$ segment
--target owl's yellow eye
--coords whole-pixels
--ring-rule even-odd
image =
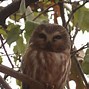
[[[57,35],[53,37],[53,41],[59,40],[63,38],[62,37],[61,35]]]
[[[46,40],[46,35],[42,33],[40,33],[39,36],[39,38]]]

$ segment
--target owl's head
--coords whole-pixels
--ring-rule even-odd
[[[40,50],[48,51],[55,52],[61,52],[68,48],[69,50],[70,46],[70,38],[67,32],[64,27],[61,26],[56,24],[42,24],[38,26],[33,33],[31,38],[30,41],[31,46],[35,49]]]

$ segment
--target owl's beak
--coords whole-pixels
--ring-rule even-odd
[[[48,50],[52,50],[51,43],[49,40],[46,45],[46,49]]]

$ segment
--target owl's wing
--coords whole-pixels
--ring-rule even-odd
[[[28,66],[29,55],[31,51],[31,47],[29,47],[26,51],[22,58],[22,62],[21,67],[22,73],[27,75],[28,69],[27,64]],[[28,84],[27,84],[23,82],[22,83],[22,89],[30,89]]]
[[[25,59],[24,60],[25,56],[24,54],[21,66],[22,70],[22,73],[25,74],[26,74],[26,70],[27,72],[26,67],[24,62],[26,61],[24,61]],[[22,89],[29,89],[29,85],[25,84],[27,83],[22,82]]]
[[[29,56],[32,50],[33,49],[29,46],[26,50],[22,58],[21,67],[22,73],[25,74],[26,74],[28,62],[29,62]]]

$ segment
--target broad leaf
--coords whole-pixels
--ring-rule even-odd
[[[18,48],[19,53],[23,53],[25,49],[25,44],[23,42],[23,38],[22,37],[18,37],[20,38],[16,41]]]
[[[25,13],[26,9],[25,2],[25,0],[21,0],[20,6],[19,11],[20,9],[21,14]]]
[[[57,3],[60,1],[63,1],[61,0],[55,0],[56,4]]]
[[[14,13],[16,14],[12,14],[10,17],[11,20],[18,21],[20,20],[22,15],[19,13]]]
[[[26,30],[25,35],[25,36],[27,43],[33,31],[38,25],[40,23],[37,23],[33,21],[27,21],[25,25],[25,32]]]
[[[89,9],[88,9],[84,7],[83,7],[79,9],[75,12],[74,17],[74,24],[76,25],[77,24],[84,33],[85,29],[87,31],[89,31]]]
[[[12,28],[11,28],[10,32],[9,30],[7,34],[8,34],[7,38],[7,42],[10,46],[11,44],[11,43],[16,41],[18,39],[20,32],[20,27],[17,25],[16,25]]]
[[[23,38],[19,36],[18,40],[16,42],[16,46],[14,46],[14,52],[17,53],[22,54],[24,52],[25,48],[25,44],[23,42]]]
[[[48,23],[48,20],[47,13],[41,14],[39,17],[40,12],[34,12],[34,16],[33,21],[35,17],[35,22],[41,23],[46,22]],[[37,18],[37,16],[38,16],[38,17]]]
[[[22,85],[21,81],[20,81],[16,79],[16,84],[21,87],[21,83]]]
[[[26,14],[25,12],[26,16],[26,21],[30,21],[33,20],[34,16],[34,14],[30,7],[28,6],[26,10]]]
[[[7,34],[4,30],[5,29],[0,29],[0,34],[4,35],[8,35]]]
[[[82,65],[82,66],[84,73],[89,74],[89,49],[87,49],[84,59],[84,61]]]
[[[0,58],[0,64],[3,62],[2,59],[1,55]]]

